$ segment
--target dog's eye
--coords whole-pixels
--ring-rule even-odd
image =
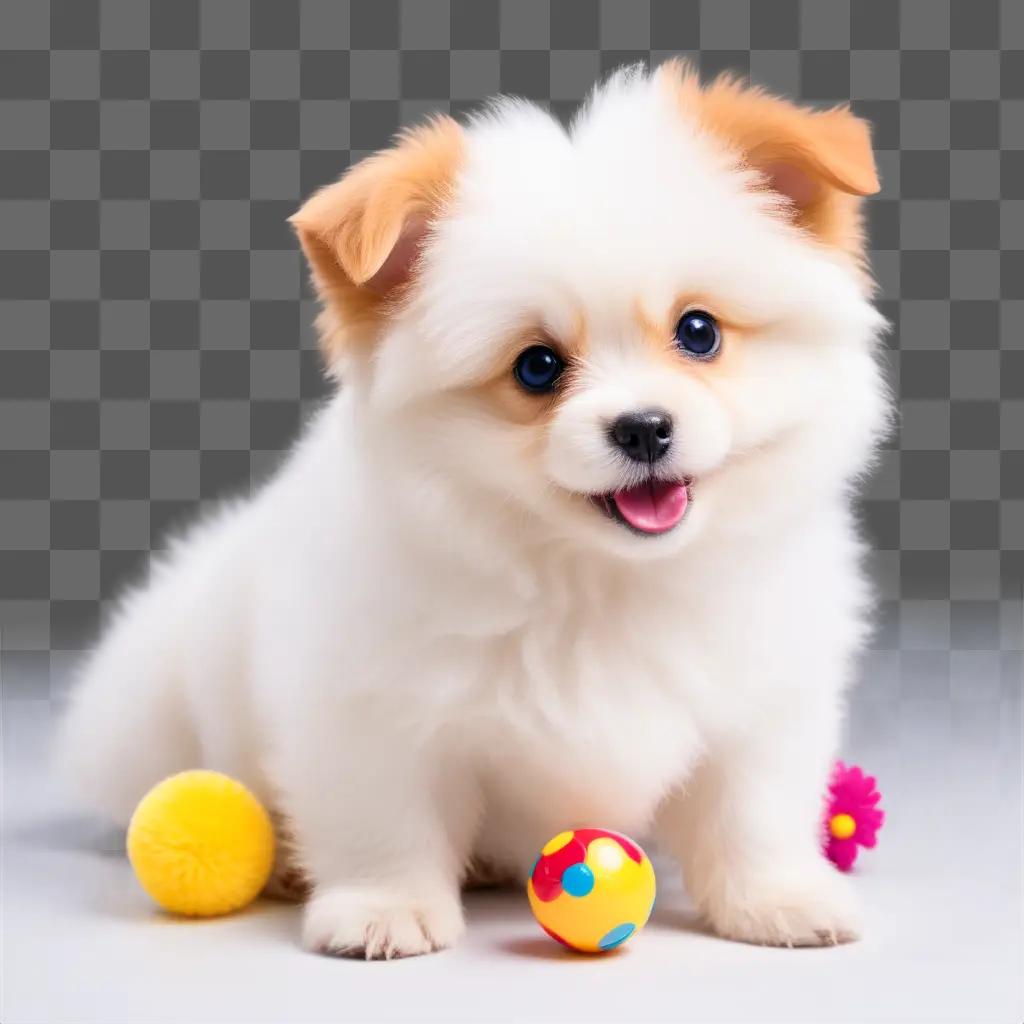
[[[524,350],[519,356],[514,367],[514,375],[519,384],[528,391],[536,393],[543,393],[551,390],[564,369],[564,363],[557,353],[547,346],[537,345]]]
[[[691,310],[683,314],[678,322],[675,331],[675,340],[679,347],[691,354],[708,358],[716,353],[721,343],[721,332],[718,324],[710,314],[700,310]]]

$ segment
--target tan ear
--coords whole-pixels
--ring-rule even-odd
[[[321,322],[324,348],[330,357],[350,339],[364,337],[414,276],[415,266],[431,224],[451,200],[454,180],[462,157],[462,129],[450,117],[440,116],[425,125],[402,133],[394,147],[367,158],[349,169],[340,180],[317,191],[291,219],[311,268],[313,280],[326,309]]]
[[[663,68],[688,111],[698,117],[702,125],[736,152],[744,164],[762,173],[764,185],[787,199],[795,219],[822,241],[861,254],[863,242],[860,224],[860,198],[880,191],[868,125],[844,107],[821,111],[801,107],[724,75],[702,90],[696,77],[681,62],[673,61]]]

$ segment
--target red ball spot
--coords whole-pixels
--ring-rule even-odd
[[[607,830],[594,828],[575,829],[574,838],[583,842],[585,850],[594,839],[605,837],[612,839],[619,844],[628,856],[638,864],[642,863],[643,854],[639,847],[627,837],[619,833]]]
[[[543,902],[549,902],[557,898],[562,891],[561,877],[567,867],[585,861],[586,847],[577,837],[577,832],[567,844],[552,854],[541,857],[535,867],[531,878],[535,895]]]

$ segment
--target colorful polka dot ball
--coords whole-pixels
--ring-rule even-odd
[[[545,845],[534,866],[527,884],[530,906],[540,925],[551,938],[576,951],[591,953],[607,952],[623,945],[646,924],[653,908],[656,888],[655,874],[650,860],[638,845],[622,834],[597,828],[581,828],[560,833]]]

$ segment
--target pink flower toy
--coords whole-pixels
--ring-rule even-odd
[[[835,766],[829,783],[828,798],[823,825],[823,852],[840,871],[849,872],[856,861],[859,846],[873,848],[876,844],[876,836],[884,821],[885,814],[877,805],[881,796],[876,787],[876,778],[864,774],[858,765],[847,766],[839,760]]]

